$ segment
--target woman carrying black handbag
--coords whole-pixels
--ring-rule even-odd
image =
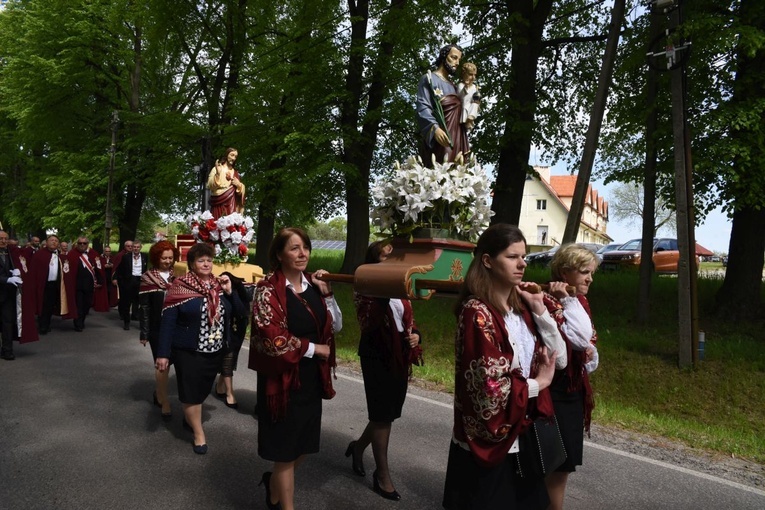
[[[565,346],[557,327],[544,306],[541,294],[530,292],[537,288],[536,284],[523,282],[526,248],[525,238],[517,226],[497,224],[488,228],[479,238],[457,306],[458,328],[456,337],[454,423],[446,476],[443,505],[447,510],[546,509],[549,500],[543,477],[523,478],[518,469],[518,437],[528,429],[537,418],[554,419],[553,408],[548,389],[556,369],[567,366]]]

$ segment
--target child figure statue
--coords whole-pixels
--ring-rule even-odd
[[[461,121],[469,132],[474,128],[475,121],[478,115],[481,97],[480,92],[480,86],[475,83],[477,68],[475,64],[469,62],[462,65],[461,76],[461,81],[458,85],[458,91],[463,101]]]

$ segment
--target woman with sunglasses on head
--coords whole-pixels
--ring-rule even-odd
[[[159,347],[156,368],[163,372],[168,370],[171,357],[175,366],[179,397],[183,405],[184,417],[184,426],[193,432],[193,451],[199,455],[207,453],[208,447],[202,424],[202,404],[210,393],[223,359],[225,345],[230,341],[232,318],[246,313],[244,305],[232,290],[231,281],[227,276],[215,277],[212,273],[215,250],[210,244],[197,243],[187,252],[188,273],[174,280],[165,297],[160,328]]]
[[[588,375],[598,367],[598,356],[596,347],[597,337],[592,321],[589,305],[586,296],[599,262],[597,256],[589,250],[575,244],[569,244],[560,248],[555,254],[550,264],[552,279],[548,292],[543,293],[545,306],[558,325],[566,346],[569,363],[565,369],[557,370],[550,388],[553,403],[567,457],[566,461],[545,479],[551,501],[550,510],[559,510],[563,508],[566,487],[568,478],[578,465],[582,465],[584,432],[589,432],[592,411],[594,407],[593,395]]]
[[[518,472],[518,437],[538,418],[552,418],[554,414],[548,389],[556,367],[566,367],[566,350],[557,327],[544,306],[541,293],[532,293],[537,284],[524,282],[526,243],[524,236],[516,226],[495,223],[479,237],[456,308],[458,328],[456,338],[454,424],[446,476],[443,505],[447,510],[545,509],[549,502],[543,478],[522,478]]]
[[[342,328],[342,315],[333,296],[330,284],[319,279],[326,271],[306,272],[311,253],[311,241],[302,229],[291,227],[279,230],[271,245],[269,255],[272,272],[257,284],[253,307],[249,367],[258,372],[258,455],[273,462],[273,470],[265,472],[260,483],[265,485],[267,509],[294,509],[295,470],[307,454],[318,453],[320,444],[322,399],[331,399],[335,394],[332,384],[331,371],[336,367],[334,333]]]

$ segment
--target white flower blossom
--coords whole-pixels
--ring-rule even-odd
[[[406,234],[419,227],[445,228],[474,240],[486,228],[493,213],[489,208],[491,187],[488,177],[472,155],[466,160],[460,153],[454,162],[438,163],[434,161],[433,168],[425,168],[418,157],[411,156],[402,164],[394,162],[392,171],[381,176],[370,188],[372,202],[371,219],[381,233]]]

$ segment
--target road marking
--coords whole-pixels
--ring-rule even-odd
[[[753,493],[761,496],[765,496],[765,491],[760,490],[753,487],[705,473],[678,466],[631,453],[618,450],[607,446],[597,444],[586,441],[583,443],[587,446],[618,455],[641,461],[676,471],[708,480],[717,482],[735,488]]]
[[[442,407],[449,410],[453,409],[453,405],[445,403],[426,397],[407,392],[407,398],[411,398]],[[337,377],[343,379],[361,384],[363,384],[363,380],[356,377],[352,377],[344,374],[336,373]]]
[[[584,445],[604,451],[655,465],[726,485],[735,488],[756,494],[761,496],[765,496],[765,491],[736,482],[705,473],[674,465],[635,454],[618,450],[607,446],[593,443],[588,441],[584,441]],[[412,398],[447,409],[452,409],[454,405],[444,403],[430,398],[420,396],[407,391],[407,398]],[[359,384],[363,384],[363,379],[346,375],[337,372],[336,377]]]

